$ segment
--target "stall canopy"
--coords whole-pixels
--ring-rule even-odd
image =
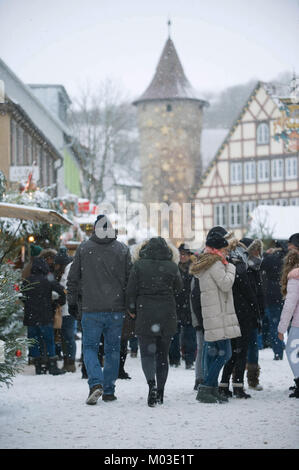
[[[50,224],[69,225],[73,225],[72,221],[53,210],[41,208],[30,206],[6,203],[0,203],[0,217],[12,218],[28,220],[32,220],[37,222],[41,222]]]

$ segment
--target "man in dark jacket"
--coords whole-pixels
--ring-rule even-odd
[[[92,405],[96,404],[100,395],[104,401],[111,401],[116,399],[115,392],[115,382],[118,376],[120,356],[120,343],[125,307],[125,291],[131,266],[131,258],[129,249],[126,245],[117,241],[117,236],[107,216],[99,215],[95,223],[94,231],[89,240],[82,243],[78,248],[68,276],[67,287],[67,299],[69,306],[69,313],[74,316],[78,316],[78,298],[80,293],[82,305],[82,317],[81,321],[83,340],[83,355],[88,377],[88,382],[90,390],[86,403]],[[98,359],[99,346],[102,333],[104,337],[105,359],[103,370]]]
[[[283,300],[281,290],[280,280],[282,271],[283,260],[287,252],[287,246],[282,242],[276,241],[276,248],[270,248],[264,255],[261,266],[261,270],[265,297],[265,315],[268,321],[270,337],[271,347],[273,351],[275,360],[283,359],[284,342],[279,339],[277,329],[280,319],[281,313],[283,306]]]
[[[248,268],[247,247],[236,240],[232,240],[229,246],[229,262],[235,265],[236,269],[235,280],[233,286],[233,295],[235,311],[237,316],[241,331],[241,336],[231,340],[232,350],[232,355],[225,365],[223,369],[221,381],[219,385],[219,392],[228,397],[233,395],[229,390],[229,380],[233,374],[233,393],[238,398],[250,398],[250,395],[245,392],[244,387],[244,376],[246,365],[249,342],[253,329],[255,328],[260,315],[257,298],[251,285],[247,270]]]
[[[258,339],[258,333],[261,332],[262,322],[264,314],[264,294],[262,285],[262,281],[260,269],[262,261],[263,248],[263,244],[261,240],[244,237],[244,238],[239,241],[247,247],[248,259],[248,268],[247,272],[251,285],[253,291],[256,297],[259,311],[259,315],[256,319],[255,323],[250,335],[247,360],[247,377],[249,388],[256,390],[261,390],[264,388],[259,384],[260,367],[258,363],[259,356]]]
[[[24,312],[24,324],[28,330],[28,337],[36,340],[35,344],[29,348],[29,356],[34,358],[34,362],[37,375],[45,372],[42,367],[42,356],[44,344],[45,344],[48,360],[47,368],[50,374],[55,375],[63,373],[57,366],[57,358],[55,354],[55,349],[53,320],[54,306],[53,308],[52,291],[58,293],[59,297],[55,302],[59,305],[64,305],[66,300],[63,288],[57,281],[51,281],[48,279],[49,267],[44,258],[34,257],[32,261],[31,273],[23,283],[24,293],[23,292]]]
[[[183,289],[175,296],[176,302],[176,307],[178,322],[178,330],[171,343],[169,355],[170,364],[179,365],[180,361],[180,351],[182,348],[182,355],[184,359],[186,369],[191,369],[195,360],[196,354],[196,331],[192,324],[191,307],[190,303],[191,283],[193,276],[189,274],[189,269],[191,262],[191,251],[186,244],[182,243],[179,247],[180,258],[179,269],[183,283]]]

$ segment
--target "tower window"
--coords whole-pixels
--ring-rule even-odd
[[[166,108],[167,112],[171,112],[172,110],[172,106],[169,104],[167,104]]]

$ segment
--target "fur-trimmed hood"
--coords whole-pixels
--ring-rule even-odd
[[[256,239],[244,238],[240,240],[240,244],[241,243],[246,246],[246,250],[249,256],[251,256],[253,251],[258,250],[260,256],[264,255],[263,254],[263,244],[262,240],[258,239]]]
[[[135,246],[132,250],[131,257],[132,255],[132,262],[134,263],[139,260],[143,258],[148,248],[150,248],[149,244],[154,242],[150,241],[154,239],[148,239],[136,245]],[[168,255],[166,252],[166,257],[170,260],[177,264],[179,264],[180,258],[179,250],[170,242],[163,239],[164,240],[166,244],[166,248],[168,248]],[[158,239],[162,237],[157,237],[153,240]]]
[[[216,254],[206,253],[202,253],[204,254],[199,255],[198,260],[190,265],[189,272],[192,275],[199,275],[201,272],[206,270],[210,268],[215,262],[220,261],[222,262],[222,257]]]

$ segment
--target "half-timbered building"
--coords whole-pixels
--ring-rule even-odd
[[[281,123],[283,98],[279,92],[273,85],[259,82],[251,93],[249,98],[202,177],[199,189],[196,195],[196,202],[201,204],[202,224],[202,234],[203,238],[212,226],[219,225],[233,231],[237,237],[242,237],[247,231],[251,212],[256,206],[264,204],[273,205],[299,205],[298,156],[298,146],[288,146],[284,140],[277,138],[277,128]]]

